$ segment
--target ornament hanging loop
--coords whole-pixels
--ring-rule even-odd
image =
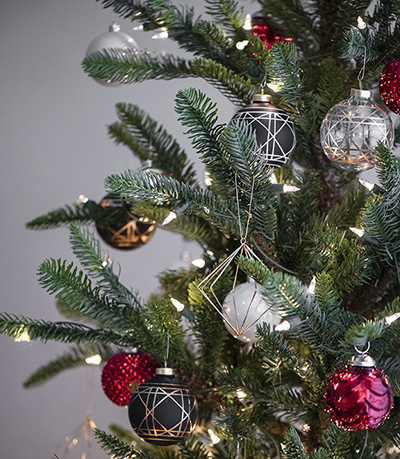
[[[370,342],[367,343],[367,347],[365,350],[361,350],[355,345],[354,344],[354,348],[359,355],[363,355],[367,354],[370,349]]]
[[[358,74],[357,79],[359,82],[359,89],[362,90],[362,81],[365,75],[366,61],[366,56],[367,52],[365,44],[363,47],[363,63],[361,68]]]
[[[164,357],[164,367],[167,368],[168,366],[167,364],[169,355],[170,337],[169,331],[167,328],[167,340],[166,351]]]
[[[255,177],[253,176],[249,203],[248,212],[248,216],[245,231],[243,235],[243,230],[241,222],[240,212],[239,193],[237,179],[237,173],[235,173],[235,188],[237,205],[238,219],[239,228],[240,234],[240,241],[242,246],[246,244],[246,241],[248,233],[249,228],[250,220],[252,216],[251,211],[254,192]]]

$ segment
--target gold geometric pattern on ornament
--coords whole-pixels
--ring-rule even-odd
[[[149,226],[144,232],[140,231],[135,220],[132,220],[120,228],[112,225],[106,228],[110,234],[110,240],[115,243],[121,245],[125,244],[140,243],[138,242],[145,244],[152,237],[155,227],[155,225],[142,224],[142,226]]]
[[[371,108],[368,116],[358,115],[356,108],[345,104],[341,105],[337,104],[335,113],[327,113],[323,123],[327,129],[323,146],[326,153],[334,162],[338,163],[374,165],[372,156],[377,143],[377,139],[387,139],[390,134],[390,130],[382,117],[380,109]],[[343,132],[343,136],[338,136],[336,133],[339,126]]]
[[[189,432],[193,430],[195,426],[190,417],[192,413],[196,408],[196,402],[193,403],[193,396],[187,389],[177,388],[171,391],[167,391],[160,387],[147,387],[134,393],[132,400],[139,399],[145,408],[145,415],[139,426],[135,428],[136,433],[142,438],[151,437],[157,437],[157,440],[168,441],[176,443],[176,439],[185,437]],[[155,410],[161,405],[169,400],[174,403],[181,409],[181,417],[180,421],[170,428],[165,427],[156,416]],[[189,410],[184,409],[185,405],[188,406]],[[162,384],[165,386],[168,384]]]
[[[255,153],[256,156],[260,156],[265,162],[272,161],[282,164],[286,163],[290,157],[296,145],[296,139],[294,125],[290,118],[284,111],[274,107],[267,113],[268,107],[263,107],[262,109],[252,108],[251,111],[238,112],[234,119],[244,121],[256,131],[265,131],[265,141],[259,144]],[[289,150],[285,151],[282,147],[277,138],[277,137],[283,129],[290,129],[292,136],[292,144]]]
[[[237,256],[245,256],[250,259],[261,261],[253,251],[242,238],[241,244],[236,250],[219,265],[202,281],[198,284],[197,288],[201,293],[210,303],[222,318],[227,325],[233,330],[236,336],[242,336],[271,309],[272,305],[260,314],[256,312],[258,304],[255,304],[256,288],[254,294],[248,304],[247,310],[240,324],[237,320],[233,324],[222,312],[223,305],[214,292],[214,288],[217,283],[226,270]],[[233,302],[236,318],[238,317],[235,298],[235,294],[234,290],[236,286],[239,269],[239,266],[236,266],[233,287]]]

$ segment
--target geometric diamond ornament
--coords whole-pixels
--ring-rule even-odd
[[[372,92],[352,88],[350,97],[333,106],[328,112],[321,124],[320,137],[322,148],[327,157],[339,168],[356,172],[371,169],[374,165],[374,151],[380,141],[389,149],[393,147],[394,133],[393,126],[390,118],[386,111],[372,99]]]
[[[287,113],[283,110],[271,104],[271,96],[264,94],[256,94],[252,103],[238,111],[232,119],[232,121],[241,121],[250,126],[256,136],[257,146],[256,151],[253,152],[256,162],[262,167],[279,167],[288,162],[296,146],[296,138],[294,124]]]
[[[157,368],[155,377],[147,380],[137,387],[129,403],[129,419],[132,427],[136,434],[145,441],[154,445],[167,446],[175,444],[185,439],[195,428],[198,414],[198,408],[196,398],[185,383],[175,378],[171,368]]]

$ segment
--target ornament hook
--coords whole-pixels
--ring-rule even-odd
[[[370,343],[368,340],[367,347],[365,350],[360,350],[355,344],[354,347],[355,349],[358,354],[363,355],[367,354],[370,349]]]
[[[362,89],[362,81],[365,75],[366,61],[366,47],[364,44],[363,49],[363,63],[361,68],[357,77],[357,79],[359,82],[359,87],[361,91]]]
[[[164,365],[166,369],[168,367],[167,363],[169,355],[170,337],[169,331],[167,328],[167,342],[166,351],[164,357]]]

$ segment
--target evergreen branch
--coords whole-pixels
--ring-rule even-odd
[[[112,223],[118,222],[122,222],[126,223],[127,219],[126,209],[113,207],[104,207],[90,200],[81,205],[67,206],[50,212],[27,223],[27,228],[32,229],[45,229],[61,227],[72,222],[78,221],[85,222],[94,221],[102,226],[107,226]]]
[[[180,203],[188,205],[184,213],[192,213],[206,220],[215,225],[225,233],[227,233],[239,236],[239,230],[237,224],[237,218],[231,210],[233,203],[223,200],[208,190],[194,189],[171,178],[164,177],[159,174],[150,172],[132,171],[125,171],[125,174],[119,176],[115,175],[109,176],[106,180],[106,186],[111,190],[129,200],[141,199],[150,200],[159,203],[168,202],[172,205]]]
[[[120,283],[119,278],[113,271],[113,261],[109,258],[109,254],[102,251],[101,245],[97,239],[87,230],[74,222],[70,227],[70,240],[74,254],[92,277],[98,279],[97,284],[100,289],[106,293],[108,297],[112,298],[119,304],[131,305],[135,307],[141,307],[140,301],[130,290]]]
[[[50,379],[61,373],[63,371],[81,366],[86,365],[85,359],[90,355],[96,354],[100,354],[103,360],[106,360],[110,355],[108,349],[102,346],[92,346],[86,348],[78,347],[74,347],[67,352],[37,369],[23,384],[24,388],[30,388],[38,386],[46,382]]]
[[[282,447],[283,454],[285,459],[309,459],[310,457],[306,451],[304,447],[296,430],[292,427],[289,432],[285,436],[285,438]]]
[[[81,271],[78,272],[77,268],[71,263],[67,266],[66,261],[50,259],[43,262],[40,266],[38,272],[40,285],[48,292],[54,295],[59,299],[68,303],[72,309],[75,309],[93,319],[98,320],[103,324],[108,326],[112,326],[122,331],[130,327],[123,314],[123,309],[118,306],[116,302],[107,295],[100,292],[99,286],[92,288],[90,279]]]
[[[139,0],[96,0],[102,3],[104,8],[110,8],[117,14],[124,18],[129,18],[132,20],[139,20],[145,24],[147,30],[154,29],[160,27],[159,20],[157,23],[157,18],[154,14],[154,10],[147,1],[146,3]]]
[[[195,169],[193,164],[189,161],[185,152],[167,131],[136,105],[119,103],[116,105],[117,113],[121,123],[116,123],[109,127],[109,133],[117,142],[121,141],[128,146],[138,144],[145,147],[146,154],[139,157],[143,160],[151,160],[152,166],[160,169],[169,176],[186,183],[190,185],[195,183]],[[122,137],[118,134],[122,132]]]
[[[243,6],[239,10],[238,2],[234,0],[226,0],[222,2],[219,0],[206,0],[206,9],[207,13],[213,17],[216,23],[221,24],[228,32],[232,36],[234,35],[243,29],[244,21],[242,17],[243,13]]]
[[[98,429],[94,429],[94,435],[98,440],[102,449],[113,455],[113,457],[123,459],[157,459],[157,458],[141,451],[135,448],[124,441],[104,431]]]
[[[82,65],[83,70],[90,76],[97,79],[105,79],[111,82],[117,82],[127,84],[134,82],[138,83],[146,80],[161,79],[167,80],[184,77],[193,76],[193,72],[189,63],[184,59],[167,54],[160,56],[152,56],[146,53],[139,53],[135,50],[127,49],[111,48],[95,52],[84,58]]]
[[[106,330],[97,330],[84,325],[68,322],[46,322],[42,320],[36,320],[20,316],[11,315],[2,313],[0,316],[0,333],[5,334],[14,338],[20,336],[22,332],[27,332],[32,340],[40,340],[45,343],[50,340],[62,342],[79,344],[84,343],[91,343],[114,344],[124,346],[131,344],[121,336]]]
[[[231,100],[234,104],[242,106],[245,103],[250,103],[256,90],[250,79],[236,74],[231,70],[222,64],[209,59],[199,58],[192,61],[192,69],[194,74],[199,77],[203,78],[218,89]]]

